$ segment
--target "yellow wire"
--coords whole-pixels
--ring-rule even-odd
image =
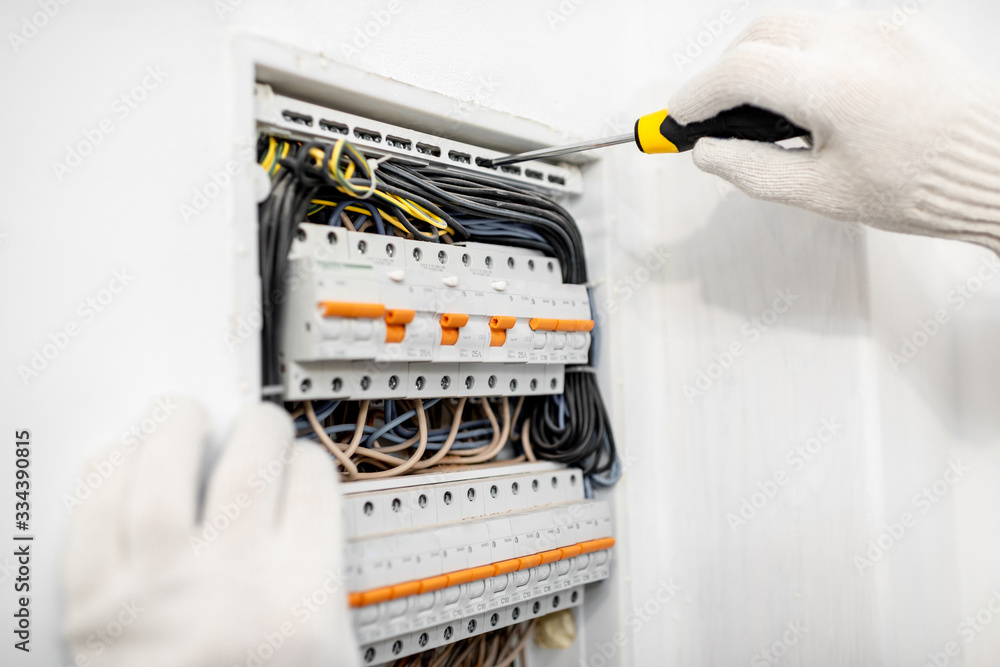
[[[277,142],[272,135],[269,139],[268,150],[261,163],[262,166],[270,173],[271,164],[275,155],[275,150],[277,146]]]
[[[287,156],[291,147],[291,142],[284,142],[283,146],[283,150],[281,156],[282,159]],[[275,175],[280,169],[281,165],[276,163],[274,171]]]
[[[380,198],[400,208],[402,212],[417,220],[425,222],[441,230],[447,234],[454,234],[454,230],[447,225],[440,217],[409,199],[391,194],[378,189],[374,174],[369,170],[367,177],[376,187],[357,186],[349,181],[357,170],[354,160],[349,162],[342,172],[340,168],[340,159],[345,148],[360,160],[366,162],[364,156],[360,154],[354,146],[340,138],[335,145],[327,166],[331,175],[338,183],[337,189],[344,194],[351,196],[365,195],[371,191]],[[378,208],[380,215],[403,232],[412,235],[410,231],[394,216]],[[314,159],[317,166],[321,165],[325,155],[319,148],[313,148],[308,153]],[[336,206],[336,203],[323,200],[313,200],[312,203]],[[353,212],[370,213],[364,209],[353,207],[346,207]],[[417,231],[423,238],[433,238],[433,234]]]

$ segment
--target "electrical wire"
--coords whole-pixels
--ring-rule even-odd
[[[301,220],[450,244],[467,240],[532,249],[558,260],[564,283],[586,284],[588,279],[582,236],[574,218],[552,198],[497,178],[433,165],[415,166],[395,162],[390,158],[370,159],[344,138],[331,144],[313,141],[299,143],[275,137],[262,138],[258,145],[260,163],[272,176],[272,193],[260,206],[260,257],[263,313],[262,364],[265,397],[278,401],[281,392],[277,340],[286,285],[290,281],[288,253]],[[387,476],[439,466],[484,465],[509,450],[507,457],[558,461],[582,468],[589,488],[611,484],[621,475],[615,445],[592,365],[566,367],[563,394],[520,399],[512,415],[506,398],[500,403],[501,425],[488,399],[479,399],[471,413],[464,401],[447,415],[443,406],[426,414],[432,403],[396,414],[396,401],[386,400],[379,421],[368,424],[357,416],[350,422],[339,422],[331,416],[345,408],[337,401],[309,407],[295,425],[329,448],[350,480],[366,475]],[[592,334],[591,363],[596,355],[597,326]],[[347,444],[337,444],[333,438],[352,433]],[[337,453],[351,459],[352,470]]]

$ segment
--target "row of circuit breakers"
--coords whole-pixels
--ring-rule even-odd
[[[449,481],[346,496],[345,523],[348,536],[345,573],[355,629],[365,664],[378,664],[582,604],[585,584],[605,579],[610,573],[610,550],[614,543],[608,502],[585,500],[580,472],[553,464],[528,464],[534,471],[460,482],[462,473],[448,473]]]
[[[561,394],[566,364],[586,364],[593,326],[586,286],[562,283],[559,261],[527,250],[473,243],[456,246],[348,231],[304,222],[291,249],[289,298],[284,315],[282,343],[285,399],[292,400],[327,398],[352,399]]]
[[[346,399],[363,400],[562,394],[566,365],[587,364],[593,323],[587,287],[562,283],[560,262],[528,249],[473,243],[449,245],[351,231],[302,222],[291,248],[287,299],[283,306],[280,348],[284,400]],[[354,626],[364,665],[381,664],[583,604],[585,585],[609,577],[614,540],[608,502],[585,500],[582,472],[557,463],[537,462],[344,484],[345,578]],[[256,100],[260,131],[294,138],[328,140],[345,135],[368,154],[403,154],[415,145],[429,162],[453,166],[454,155],[500,155],[491,151],[277,95],[267,86],[258,84]],[[581,191],[579,170],[544,164],[545,186],[555,194]],[[517,169],[494,175],[528,185],[532,171]],[[467,170],[482,170],[467,159]]]

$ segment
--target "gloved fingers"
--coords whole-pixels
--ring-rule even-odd
[[[822,166],[810,149],[786,149],[771,143],[730,139],[703,138],[698,141],[693,150],[694,163],[702,170],[725,179],[750,196],[758,199],[794,205],[822,212],[822,193],[826,191]]]
[[[275,528],[283,480],[292,457],[293,429],[291,419],[281,408],[271,404],[256,404],[244,408],[237,417],[235,429],[211,476],[202,516],[203,527],[211,526],[218,533],[226,532],[269,531]]]
[[[802,49],[811,36],[827,17],[818,14],[796,10],[778,10],[756,17],[747,28],[727,47],[727,51],[745,42],[763,42],[795,49]]]
[[[140,424],[144,439],[137,447],[130,472],[128,500],[119,512],[126,515],[128,557],[142,560],[173,555],[179,545],[185,545],[197,518],[198,476],[206,437],[210,429],[210,421],[203,407],[194,399],[183,397],[163,397],[156,401]]]
[[[341,542],[341,504],[339,474],[335,459],[320,445],[314,442],[298,441],[293,446],[293,459],[287,471],[280,521],[282,532],[295,543],[316,551],[328,560],[339,556],[339,546]]]
[[[810,83],[803,65],[807,60],[802,53],[763,42],[745,42],[722,55],[716,62],[694,76],[671,97],[668,106],[671,115],[683,124],[704,120],[725,111],[747,103],[782,115],[799,126],[812,130],[813,112],[810,103]]]
[[[73,490],[63,496],[63,502],[70,514],[64,574],[68,603],[85,599],[105,588],[107,579],[115,576],[124,568],[126,552],[124,522],[120,521],[123,506],[127,504],[128,481],[134,451],[130,450],[133,441],[126,434],[120,442],[111,443],[95,452],[82,466]]]

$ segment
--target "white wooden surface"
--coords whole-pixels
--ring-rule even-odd
[[[1000,618],[965,643],[955,626],[985,606],[1000,581],[1000,433],[997,338],[1000,328],[1000,280],[990,284],[897,374],[885,359],[983,260],[978,251],[870,233],[852,239],[838,224],[745,198],[691,167],[689,158],[646,157],[623,147],[606,152],[606,163],[592,168],[604,213],[580,206],[602,288],[618,305],[608,322],[606,386],[630,463],[619,497],[626,543],[618,570],[628,601],[587,612],[590,626],[624,625],[623,648],[613,650],[586,634],[588,664],[751,665],[759,651],[781,640],[790,621],[803,627],[777,665],[921,665],[953,639],[963,650],[949,665],[986,666],[1000,663]],[[627,130],[636,115],[657,108],[690,73],[710,61],[753,15],[776,6],[823,7],[852,3],[712,0],[704,3],[614,2],[400,3],[401,9],[367,46],[349,53],[356,31],[389,4],[242,1],[220,17],[208,2],[136,3],[98,0],[68,5],[19,51],[0,49],[6,158],[0,163],[6,213],[0,220],[0,276],[3,280],[5,370],[0,376],[4,433],[26,426],[34,432],[38,545],[35,567],[36,651],[24,665],[60,665],[58,567],[66,511],[58,498],[73,487],[82,456],[133,423],[151,396],[169,390],[194,394],[211,406],[220,440],[240,397],[235,363],[222,341],[233,293],[229,210],[222,196],[189,223],[177,211],[228,157],[227,134],[206,123],[224,118],[231,85],[228,35],[247,30],[457,98],[456,115],[470,102],[539,121],[573,138]],[[135,274],[134,282],[26,387],[15,372],[50,333],[79,318],[76,304],[95,293],[122,267]],[[956,456],[972,469],[862,576],[851,560],[905,511],[917,512],[911,496],[943,474]],[[923,8],[1000,75],[994,32],[1000,9],[989,3],[967,0]],[[84,131],[110,115],[116,130],[72,173],[58,182],[51,166]],[[755,517],[734,533],[725,517],[779,470],[789,477]],[[110,105],[159,63],[170,75],[127,119],[115,116]],[[704,393],[689,402],[682,389],[736,341],[746,350]],[[786,453],[815,435],[825,418],[843,426],[801,470],[793,470]],[[690,65],[679,70],[674,57],[727,10],[733,19]],[[753,342],[742,328],[769,308],[781,289],[795,294],[795,304]],[[14,31],[38,6],[29,0],[5,2],[3,25]],[[658,245],[671,257],[647,277],[639,269]],[[662,592],[673,583],[681,589],[672,599]],[[0,607],[6,617],[11,595],[3,594]]]

